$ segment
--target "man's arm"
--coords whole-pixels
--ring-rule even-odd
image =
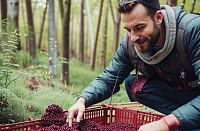
[[[123,83],[124,80],[130,73],[134,68],[133,65],[132,65],[127,52],[126,51],[126,35],[124,35],[117,50],[113,59],[110,63],[108,67],[106,68],[105,69],[102,74],[98,76],[95,80],[90,83],[88,87],[85,88],[80,96],[86,99],[86,107],[87,107],[100,102],[104,100],[109,98],[114,93],[118,92],[120,89],[119,85]]]
[[[200,88],[200,49],[200,26],[199,22],[200,20],[200,16],[198,16],[198,17],[194,19],[189,23],[188,24],[185,31],[185,36],[188,49],[188,55],[189,55],[197,77],[199,86],[196,88]],[[198,96],[186,104],[175,110],[173,113],[178,119],[183,130],[187,130],[191,129],[200,128],[200,123],[199,125],[200,117],[200,96]]]

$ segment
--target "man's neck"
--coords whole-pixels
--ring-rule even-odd
[[[161,28],[160,32],[160,36],[158,40],[158,41],[155,46],[160,46],[164,44],[165,43],[166,29],[164,21],[164,19],[161,25],[161,26],[160,30]]]

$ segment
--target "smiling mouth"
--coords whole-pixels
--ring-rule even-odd
[[[135,42],[139,45],[143,45],[144,44],[146,40],[141,41],[137,42]]]

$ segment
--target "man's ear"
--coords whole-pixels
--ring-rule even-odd
[[[154,16],[154,19],[157,24],[161,24],[162,23],[163,17],[161,10],[160,10],[156,12]]]

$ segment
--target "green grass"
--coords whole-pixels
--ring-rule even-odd
[[[9,100],[15,99],[15,102],[8,103],[13,108],[18,108],[18,112],[24,112],[18,116],[22,119],[12,120],[15,122],[24,121],[28,120],[28,116],[32,116],[36,119],[40,119],[41,115],[44,113],[47,106],[54,103],[60,105],[65,111],[74,104],[77,98],[77,97],[88,84],[100,74],[102,73],[103,69],[97,68],[93,71],[91,71],[89,65],[73,60],[71,60],[69,64],[70,64],[70,85],[64,85],[59,82],[59,74],[51,80],[46,80],[41,77],[37,77],[44,72],[47,72],[47,68],[42,68],[46,66],[44,65],[36,66],[32,66],[25,69],[13,69],[12,77],[9,79],[13,79],[17,77],[22,73],[22,76],[20,77],[9,86],[8,89],[15,96],[6,98]],[[112,103],[116,103],[127,102],[129,101],[124,89],[123,84],[120,92],[114,95],[112,99]],[[37,85],[32,85],[31,76],[36,76],[37,80],[40,83]],[[47,57],[43,56],[40,61],[46,61]],[[101,102],[108,104],[110,103],[110,99]],[[29,85],[33,86],[34,90],[29,90]],[[58,71],[60,71],[60,64],[58,61]],[[18,107],[13,103],[17,103]],[[20,111],[19,110],[24,110]]]

